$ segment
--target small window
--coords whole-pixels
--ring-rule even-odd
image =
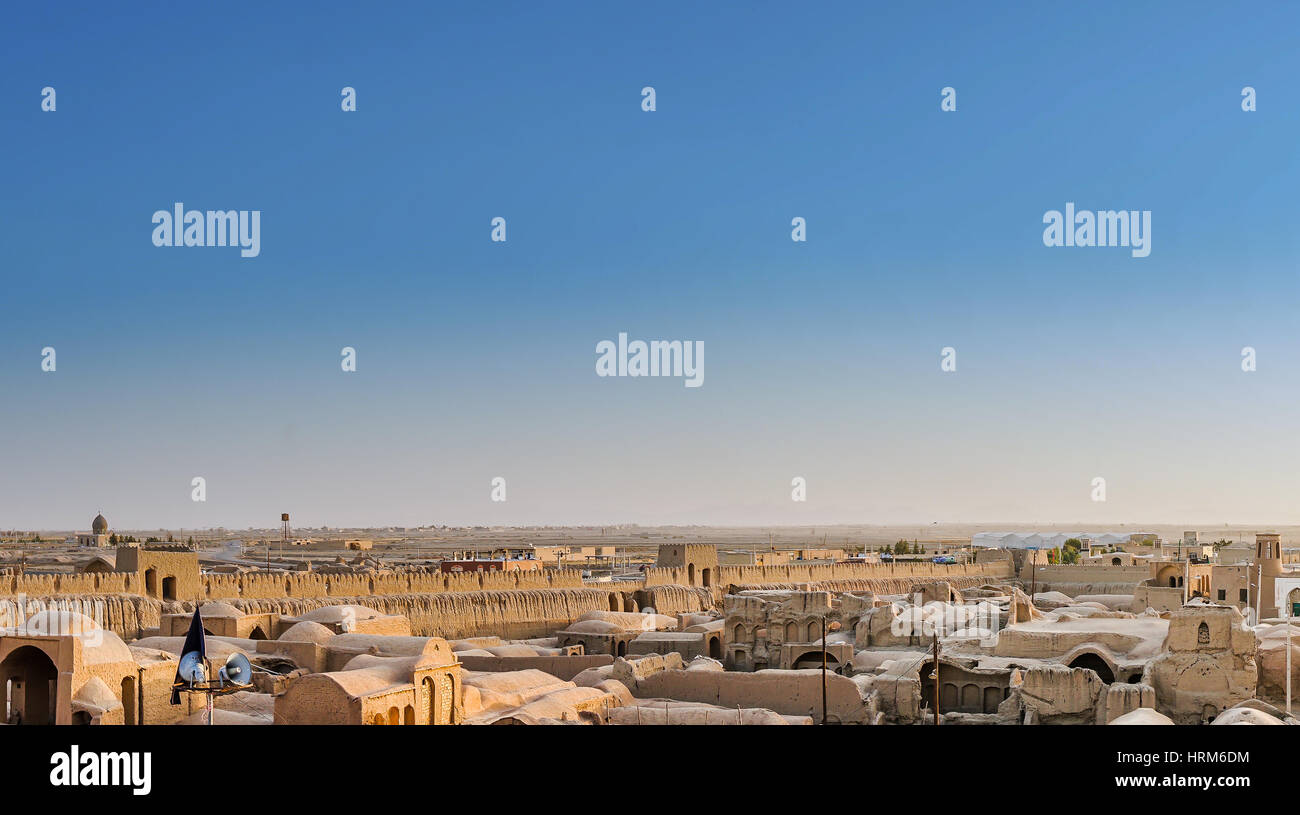
[[[1226,590],[1220,589],[1217,593],[1217,599],[1220,601],[1226,601]]]
[[[1239,592],[1239,601],[1243,603],[1248,602],[1248,589],[1242,588]]]

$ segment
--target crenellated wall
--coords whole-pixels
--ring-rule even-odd
[[[549,636],[566,627],[588,611],[611,611],[611,603],[623,601],[620,593],[588,588],[548,589],[499,590],[368,596],[272,599],[248,598],[227,600],[247,613],[277,613],[288,616],[297,616],[316,608],[343,603],[365,606],[385,614],[405,615],[411,622],[412,635],[459,639],[494,634],[507,639]],[[704,607],[702,602],[697,602],[683,611],[701,611]]]
[[[203,574],[197,578],[205,599],[257,598],[261,599],[374,596],[453,592],[572,588],[583,588],[580,570],[545,570],[541,571],[503,571],[441,574],[422,572],[332,574],[315,572],[257,572],[233,575]],[[143,582],[136,572],[103,572],[59,575],[0,575],[0,595],[24,595],[33,597],[92,594],[141,594],[144,590]],[[182,594],[178,600],[197,599]]]
[[[580,570],[451,573],[403,572],[326,574],[320,572],[204,574],[198,578],[204,596],[170,602],[142,596],[143,582],[137,573],[115,572],[62,575],[0,576],[0,597],[23,595],[28,603],[97,602],[102,605],[101,625],[129,640],[159,625],[161,611],[190,611],[196,601],[223,600],[249,612],[272,612],[294,616],[319,607],[342,604],[364,605],[384,613],[406,615],[417,635],[461,638],[491,634],[509,638],[549,636],[589,611],[631,611],[651,607],[661,614],[696,612],[715,606],[731,586],[775,588],[812,584],[826,590],[868,590],[883,594],[904,593],[918,581],[946,580],[959,589],[1011,577],[1010,562],[975,565],[903,564],[843,564],[716,567],[707,586],[700,585],[704,576],[697,571],[695,586],[688,585],[685,568],[648,568],[644,581],[583,584]]]
[[[61,575],[0,575],[0,595],[25,595],[32,596],[124,593],[129,594],[138,592],[142,586],[137,574],[124,572],[102,572]]]
[[[930,579],[943,579],[949,576],[982,575],[992,578],[1006,578],[1013,574],[1009,561],[978,564],[894,563],[793,564],[766,566],[719,566],[711,580],[712,585],[737,585],[822,582],[852,579],[870,579],[886,577],[922,577]],[[686,572],[683,568],[651,567],[646,570],[645,584],[649,586],[666,584],[691,585]],[[697,576],[696,584],[702,579]]]

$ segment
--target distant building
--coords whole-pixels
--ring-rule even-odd
[[[109,545],[109,524],[102,514],[97,514],[92,523],[92,531],[88,533],[76,533],[76,545],[94,547],[105,547]]]
[[[468,560],[445,560],[441,562],[441,572],[448,573],[494,571],[540,571],[543,567],[542,561],[525,559],[472,559]]]

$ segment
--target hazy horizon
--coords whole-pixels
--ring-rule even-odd
[[[460,529],[481,528],[524,529],[582,529],[605,528],[753,530],[874,529],[916,530],[919,534],[932,530],[937,534],[955,529],[987,531],[1067,531],[1094,532],[1130,529],[1135,532],[1164,530],[1195,531],[1213,534],[1216,529],[1234,532],[1259,531],[1300,528],[1300,524],[1236,522],[1213,525],[1162,521],[1158,522],[1104,521],[1086,523],[1065,521],[948,521],[940,523],[908,522],[852,522],[777,524],[734,523],[696,524],[641,523],[633,521],[598,523],[559,523],[481,524],[465,523],[403,524],[397,523],[331,524],[306,521],[292,523],[293,530],[336,529],[375,529],[402,528],[407,530],[438,528]],[[228,532],[278,530],[280,524],[231,526],[218,524],[210,527],[125,526],[114,523],[110,516],[110,532],[163,531],[169,530],[199,532],[221,529]],[[89,520],[80,525],[37,528],[4,526],[0,528],[25,532],[72,532],[89,530],[91,524]]]

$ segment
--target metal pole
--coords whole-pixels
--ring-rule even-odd
[[[821,619],[822,655],[822,670],[821,676],[822,690],[822,723],[824,726],[827,722],[827,661],[826,638],[826,618],[824,615]]]
[[[1286,673],[1287,677],[1286,696],[1286,710],[1288,715],[1292,715],[1292,665],[1291,642],[1291,615],[1292,607],[1290,603],[1290,598],[1288,598],[1286,624]]]
[[[940,695],[939,668],[939,648],[936,628],[933,634],[933,650],[934,694],[934,723],[937,727],[940,723],[939,703]]]
[[[1036,559],[1037,549],[1031,549],[1031,567],[1032,583],[1030,599],[1032,604],[1033,595],[1036,594]]]
[[[1256,598],[1256,613],[1255,622],[1257,626],[1261,620],[1262,602],[1262,562],[1257,567]]]

